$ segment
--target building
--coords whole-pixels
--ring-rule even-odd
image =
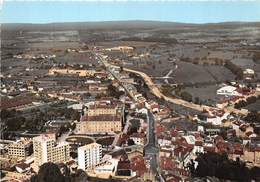
[[[120,51],[124,52],[133,51],[134,49],[134,47],[126,46],[119,46],[117,47],[107,48],[104,50],[109,51]]]
[[[118,159],[109,159],[111,160],[107,160],[103,161],[96,166],[94,170],[94,171],[96,175],[96,177],[103,178],[107,178],[107,179],[111,176],[115,176],[115,174],[117,167],[118,163]]]
[[[101,145],[96,143],[92,143],[92,144],[85,145],[81,147],[78,148],[78,165],[80,169],[87,170],[88,168],[92,168],[94,167],[101,162],[102,154],[102,150]]]
[[[22,139],[13,143],[8,144],[8,154],[9,158],[22,158],[24,159],[32,154],[33,150],[32,140],[27,139],[23,138],[20,138]]]
[[[96,101],[85,108],[84,113],[87,113],[81,117],[81,121],[77,124],[77,133],[112,133],[117,132],[122,130],[122,126],[124,106],[120,102],[111,100],[112,99],[106,99],[108,100],[102,99],[104,100]]]
[[[245,69],[243,72],[244,75],[254,75],[255,73],[256,72],[252,69]]]
[[[226,86],[225,86],[217,90],[217,95],[230,96],[240,96],[242,95],[238,92],[236,87],[232,86],[228,86],[230,85]]]
[[[216,114],[208,116],[207,119],[207,123],[210,123],[214,125],[221,125],[223,120],[227,120],[229,118],[230,114],[226,112],[224,112],[222,113]]]
[[[117,114],[117,111],[118,109],[116,104],[99,103],[95,103],[95,104],[89,106],[87,111],[87,115],[90,116],[107,115],[113,115]]]
[[[84,116],[82,117],[80,122],[78,123],[77,124],[77,129],[78,133],[110,133],[117,132],[122,130],[122,117],[119,115],[98,115],[96,116]]]
[[[58,75],[56,74],[65,75],[75,75],[80,77],[93,76],[95,75],[96,71],[94,70],[89,70],[81,69],[83,70],[75,69],[65,69],[53,68],[49,70],[48,73],[50,75]]]
[[[61,143],[57,143],[56,141],[55,134],[43,134],[41,135],[33,138],[33,147],[35,162],[36,166],[40,167],[43,163],[50,162],[57,163],[61,162],[65,162],[69,160],[70,158],[70,149],[69,144],[65,142]]]
[[[145,139],[145,135],[142,133],[135,133],[131,135],[130,138],[131,139],[133,140],[136,145],[144,145],[146,141]]]

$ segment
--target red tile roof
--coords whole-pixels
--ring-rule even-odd
[[[121,121],[121,117],[118,115],[109,115],[103,114],[105,115],[91,116],[83,116],[81,117],[81,121]]]
[[[137,156],[131,159],[131,166],[132,170],[136,172],[137,174],[137,176],[143,176],[143,175],[147,170],[143,156],[139,155],[140,156]]]
[[[176,166],[174,162],[173,162],[171,158],[163,157],[161,157],[160,160],[160,165],[161,169],[166,170],[171,170],[175,168]]]

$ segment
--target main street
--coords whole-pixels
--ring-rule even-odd
[[[110,68],[111,65],[106,62],[106,60],[99,55],[94,53],[94,56],[96,56],[105,68],[114,78],[114,79],[118,81],[120,85],[121,85],[129,96],[135,101],[135,98],[129,91],[121,81],[120,78],[117,77],[117,76]]]
[[[158,145],[155,131],[156,131],[155,125],[156,127],[155,119],[152,113],[148,110],[147,115],[148,128],[147,133],[147,143],[144,148],[145,157],[150,161],[150,168],[152,172],[156,175],[157,181],[161,181],[160,178],[159,166],[158,162],[159,152],[159,148],[156,146]]]
[[[155,119],[152,113],[148,110],[147,113],[148,130],[147,131],[147,143],[144,148],[145,157],[149,160],[150,164],[150,167],[153,173],[156,175],[157,181],[161,181],[160,178],[159,168],[158,161],[159,153],[159,149],[157,146],[157,140],[155,132]],[[114,66],[109,64],[99,55],[95,54],[95,55],[99,60],[106,68],[106,70],[110,72],[110,73],[115,79],[119,81],[119,84],[122,84],[121,83],[120,79],[116,76],[110,68],[111,67],[113,67]],[[128,91],[127,88],[122,85],[125,90],[131,95]]]

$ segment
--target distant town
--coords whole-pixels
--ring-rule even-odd
[[[1,35],[1,129],[0,152],[1,181],[31,182],[53,182],[116,181],[143,182],[147,181],[172,182],[205,181],[209,182],[232,181],[260,181],[260,48],[260,23],[235,23],[196,25],[168,23],[133,22],[129,21],[116,25],[112,23],[52,24],[3,24]]]

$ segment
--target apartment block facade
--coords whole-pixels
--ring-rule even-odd
[[[81,118],[82,120],[78,123],[77,124],[77,129],[78,133],[110,133],[117,132],[122,130],[122,120],[121,116],[117,115],[101,115],[97,116],[85,116]]]
[[[101,161],[102,157],[102,152],[101,145],[96,143],[92,143],[78,148],[78,164],[79,168],[83,170],[87,170],[88,168],[92,168],[96,166]]]
[[[50,162],[57,163],[61,162],[65,162],[69,160],[70,158],[70,147],[68,143],[57,143],[56,141],[55,134],[43,134],[41,135],[33,138],[33,149],[34,153],[35,163],[37,166],[41,166],[43,163]]]
[[[8,154],[9,158],[18,158],[16,159],[22,158],[24,159],[32,154],[33,150],[33,144],[32,140],[26,139],[22,139],[20,140],[10,144],[8,144]]]

